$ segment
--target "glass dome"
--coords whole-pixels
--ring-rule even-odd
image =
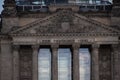
[[[64,4],[74,3],[75,4],[106,4],[104,5],[109,4],[113,3],[112,2],[112,0],[76,0],[73,2],[70,1],[72,0],[16,0],[16,4],[19,5],[39,5],[52,4],[54,3],[59,4],[63,3]]]
[[[78,5],[80,7],[80,11],[86,12],[91,11],[95,11],[93,12],[100,11],[111,11],[112,7],[111,4],[112,6],[112,0],[74,0],[76,1],[70,0],[16,0],[17,10],[22,11],[39,11],[44,12],[48,11],[49,7],[48,9],[48,6],[53,4],[60,5],[64,5],[62,4],[68,5],[75,4],[73,5]]]

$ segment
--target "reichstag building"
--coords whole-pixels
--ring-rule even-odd
[[[62,0],[4,0],[3,9],[1,14],[0,31],[0,80],[120,80],[120,0]]]

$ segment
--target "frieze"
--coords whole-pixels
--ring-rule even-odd
[[[16,44],[49,44],[53,43],[64,44],[69,44],[76,43],[87,44],[91,44],[95,42],[102,44],[101,43],[107,44],[114,43],[118,43],[118,38],[116,37],[107,37],[109,38],[103,37],[105,38],[101,37],[103,38],[98,37],[98,38],[93,37],[93,38],[88,37],[88,38],[83,37],[79,38],[75,37],[67,37],[69,36],[65,37],[56,37],[52,38],[54,37],[49,37],[45,38],[45,36],[43,37],[38,38],[40,37],[33,37],[35,38],[31,37],[26,37],[28,38],[24,37],[22,37],[18,38],[20,37],[13,38],[13,43]]]

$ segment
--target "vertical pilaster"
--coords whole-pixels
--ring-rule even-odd
[[[12,64],[12,51],[11,42],[7,40],[2,40],[1,43],[1,78],[0,76],[1,79],[0,80],[12,80],[12,74],[13,76],[12,72],[13,73],[12,67],[13,69]]]
[[[52,44],[51,47],[52,51],[51,58],[52,70],[51,68],[52,74],[51,73],[52,80],[58,80],[58,49],[59,45],[55,44]]]
[[[32,62],[33,67],[32,72],[33,72],[32,76],[32,80],[38,80],[38,52],[39,46],[37,45],[33,45],[32,48],[33,48],[33,52],[32,56],[33,60],[32,58],[33,64]]]
[[[20,46],[18,45],[13,45],[13,80],[19,80],[19,50]]]
[[[80,44],[73,44],[72,47],[73,52],[72,55],[72,74],[73,72],[72,76],[73,80],[79,80],[79,72],[80,74],[79,69],[79,52]]]
[[[119,80],[120,78],[120,63],[119,65],[120,61],[120,57],[119,59],[120,55],[120,46],[118,44],[114,44],[113,46],[112,44],[112,51],[113,49],[112,56],[113,56],[112,60],[113,58],[112,63],[113,67],[112,65],[113,69],[113,72],[112,70],[113,74],[113,80]]]
[[[99,49],[100,45],[98,44],[93,44],[92,47],[92,80],[99,80]]]

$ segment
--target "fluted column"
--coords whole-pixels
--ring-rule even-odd
[[[80,44],[73,44],[72,47],[73,52],[72,55],[72,74],[73,72],[72,76],[73,80],[79,80],[79,72],[80,74],[79,69],[79,52]]]
[[[97,44],[93,44],[92,47],[92,80],[99,80],[99,46],[101,45]]]
[[[38,53],[39,45],[33,45],[32,48],[33,48],[33,52],[32,56],[33,64],[32,62],[33,66],[32,72],[33,72],[32,76],[32,80],[38,80]]]
[[[51,73],[52,80],[58,80],[58,49],[59,45],[55,44],[53,44],[52,46],[51,44],[52,51],[51,58],[52,70],[51,68],[52,74]]]
[[[112,54],[112,68],[113,76],[113,80],[119,80],[120,78],[120,63],[119,65],[120,61],[120,57],[119,59],[120,55],[120,45],[119,44],[115,44],[113,45],[112,46],[113,51]]]
[[[14,45],[13,48],[13,80],[19,80],[19,50],[20,46],[18,45]]]

